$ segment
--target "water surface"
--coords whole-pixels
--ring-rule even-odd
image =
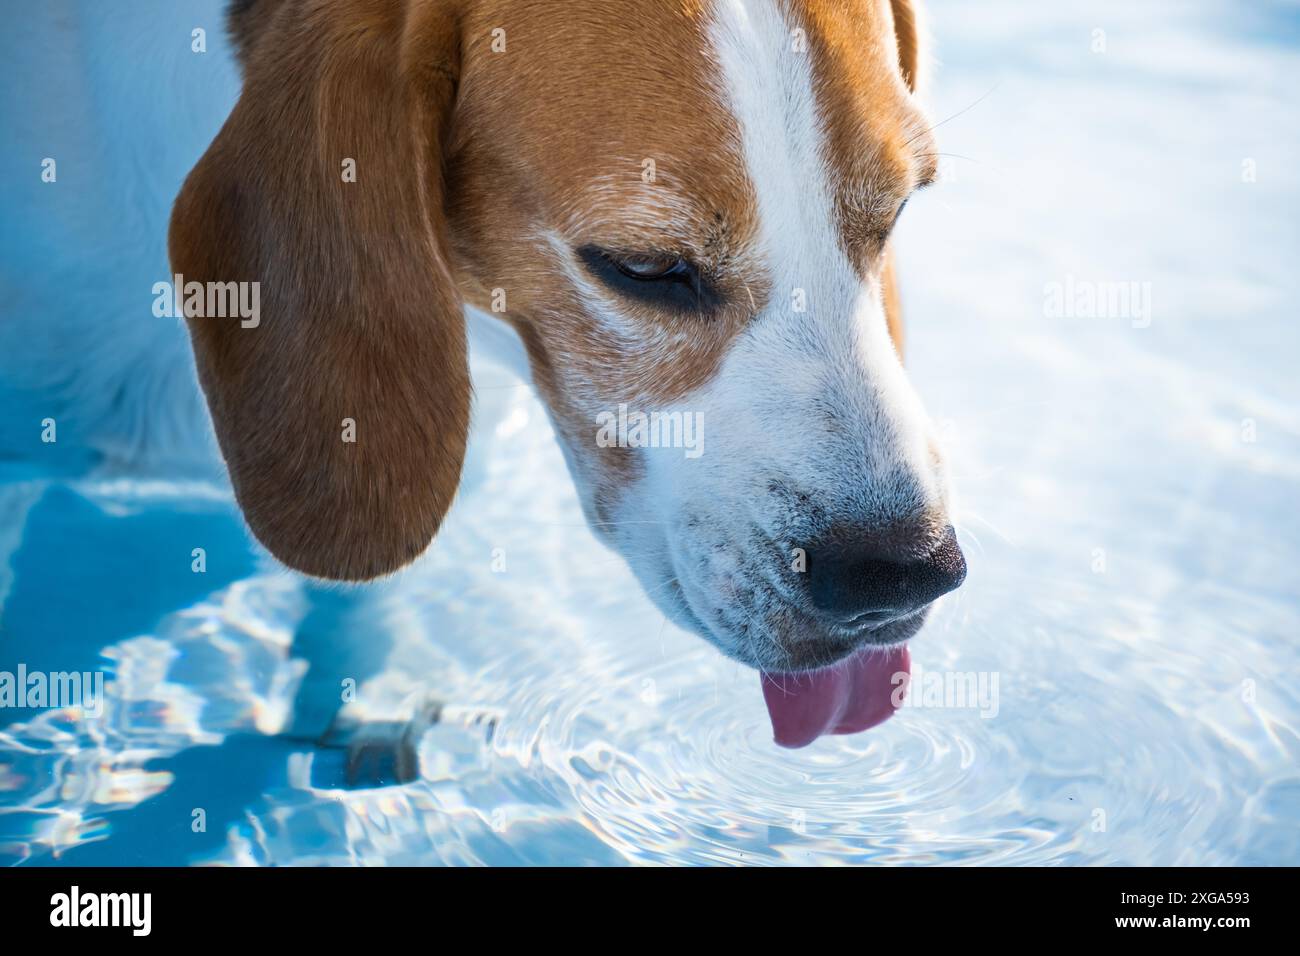
[[[321,588],[271,566],[251,545],[219,480],[114,474],[93,461],[6,460],[0,476],[0,668],[105,670],[109,677],[104,713],[94,720],[70,711],[0,710],[0,860],[46,863],[418,864],[861,863],[1283,864],[1300,862],[1300,704],[1295,686],[1300,575],[1300,386],[1296,381],[1297,127],[1283,80],[1298,72],[1295,7],[1178,4],[970,5],[930,3],[939,60],[931,103],[946,157],[944,182],[912,201],[898,231],[913,377],[949,442],[970,576],[912,645],[913,664],[926,673],[997,678],[996,706],[910,706],[876,730],[790,752],[773,745],[756,676],[663,620],[620,561],[588,533],[543,411],[527,386],[487,361],[475,365],[481,403],[467,485],[426,560],[388,583],[364,589]],[[331,720],[344,680],[359,686],[354,715],[374,726],[438,714],[410,732],[420,775],[410,784],[348,785],[344,751],[311,744]],[[1073,318],[1052,311],[1051,289],[1071,283],[1133,282],[1149,291],[1148,309]],[[206,549],[207,573],[191,572],[194,547]]]

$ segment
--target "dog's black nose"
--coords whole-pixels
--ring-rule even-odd
[[[882,623],[908,615],[961,585],[966,575],[966,562],[950,526],[936,548],[919,558],[899,558],[897,552],[868,541],[830,544],[808,550],[808,584],[813,605],[828,617],[844,624]]]

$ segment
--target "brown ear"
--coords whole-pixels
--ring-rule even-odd
[[[391,572],[414,559],[431,541],[457,489],[467,438],[470,392],[463,311],[447,264],[441,155],[459,67],[459,44],[448,4],[409,4],[402,0],[318,0],[278,5],[249,51],[243,94],[223,129],[188,178],[174,206],[169,240],[172,268],[186,283],[258,282],[258,322],[186,313],[200,377],[238,501],[254,534],[280,560],[301,572],[329,578],[360,580]],[[355,182],[344,176],[347,160],[355,163]]]
[[[919,82],[920,54],[920,28],[919,17],[914,0],[890,0],[898,49],[901,73],[906,84],[912,92],[916,92]]]
[[[915,93],[919,83],[921,28],[915,0],[891,0],[891,9],[898,52],[901,75],[909,90]],[[901,361],[905,355],[905,338],[892,242],[886,252],[885,264],[882,276],[883,297],[888,330]]]

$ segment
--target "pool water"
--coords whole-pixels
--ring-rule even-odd
[[[588,532],[545,415],[529,386],[483,355],[474,362],[479,403],[465,487],[427,558],[394,579],[365,589],[318,586],[277,568],[251,545],[224,483],[208,473],[138,475],[75,456],[0,460],[0,669],[105,671],[104,712],[0,708],[0,861],[34,864],[616,864],[709,863],[1300,864],[1300,388],[1296,318],[1300,140],[1287,81],[1300,67],[1300,18],[1293,5],[1083,4],[929,4],[938,54],[931,106],[946,156],[943,182],[913,200],[898,229],[911,373],[948,442],[969,576],[911,645],[915,682],[910,705],[877,729],[791,751],[774,746],[757,676],[664,621],[620,561]],[[1133,294],[1119,309],[1057,308],[1058,292],[1121,285]],[[391,743],[351,767],[348,747],[369,736]],[[193,548],[204,548],[206,571],[193,572]]]

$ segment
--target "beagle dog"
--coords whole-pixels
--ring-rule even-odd
[[[889,235],[910,194],[936,178],[936,143],[915,95],[920,59],[915,0],[233,0],[229,18],[244,77],[240,101],[175,200],[169,238],[173,272],[201,283],[256,283],[261,315],[256,324],[185,309],[198,372],[238,501],[255,536],[285,565],[324,579],[366,580],[398,570],[427,548],[458,488],[472,401],[466,342],[466,310],[509,324],[521,340],[593,530],[625,559],[665,615],[762,674],[778,742],[798,746],[828,732],[853,732],[885,718],[906,651],[934,599],[960,585],[966,569],[948,517],[947,474],[933,430],[907,377]],[[620,411],[693,415],[708,438],[700,454],[597,440],[602,418]]]

